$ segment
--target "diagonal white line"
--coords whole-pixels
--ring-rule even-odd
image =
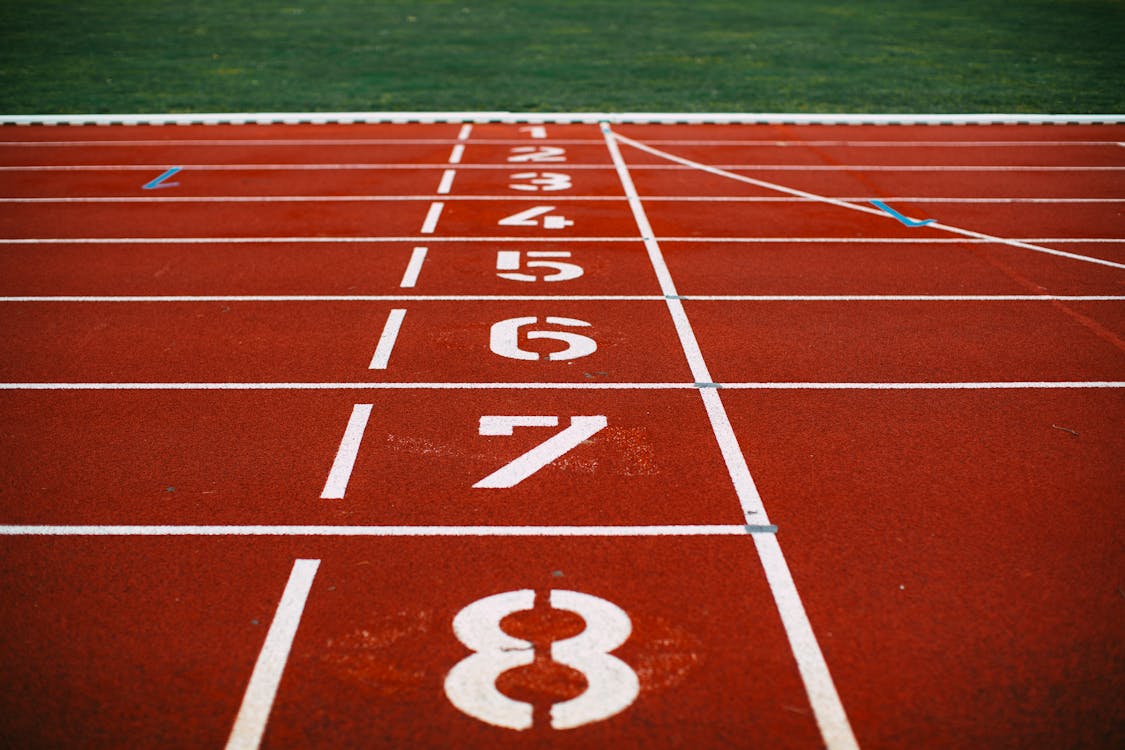
[[[804,191],[738,174],[680,157],[652,147],[627,137],[611,132],[611,137],[621,142],[657,157],[699,170],[759,187],[818,202],[882,217],[889,217],[886,213],[878,209],[847,201]],[[937,222],[927,225],[929,229],[953,233],[972,238],[979,239],[1096,264],[1125,269],[1125,264],[1085,256],[965,229]]]
[[[260,746],[267,722],[320,560],[297,559],[294,563],[290,576],[254,668],[234,725],[225,750],[255,750]]]
[[[755,534],[755,544],[820,731],[828,750],[858,750],[858,745],[786,561],[774,535],[767,545]],[[601,122],[601,128],[609,151],[658,278],[694,377],[701,383],[710,382],[710,377],[693,331],[676,291],[659,246],[616,141],[608,122]],[[715,388],[702,387],[701,394],[709,419],[748,524],[769,524],[764,507],[731,425],[719,394]]]

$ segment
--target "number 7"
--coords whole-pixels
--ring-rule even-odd
[[[607,426],[607,418],[603,415],[572,416],[570,425],[473,485],[474,488],[511,488],[565,454]],[[560,418],[556,416],[481,416],[479,434],[493,436],[512,435],[515,427],[558,427]]]

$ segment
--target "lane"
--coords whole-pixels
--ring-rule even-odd
[[[13,303],[0,306],[0,325],[5,331],[0,378],[9,382],[106,380],[193,381],[447,381],[555,381],[586,382],[683,381],[690,377],[686,364],[667,356],[667,347],[677,344],[671,323],[655,323],[647,310],[661,301],[578,302],[566,301],[428,302],[355,302]],[[407,310],[386,369],[368,369],[380,337],[392,309]]]
[[[667,237],[686,236],[849,237],[899,237],[934,238],[956,236],[931,227],[908,227],[889,215],[866,215],[837,206],[818,203],[702,204],[691,202],[662,201],[658,204],[652,223],[657,235]],[[1048,210],[1037,204],[899,204],[892,207],[912,219],[934,219],[943,224],[1001,237],[1115,237],[1125,225],[1125,204],[1070,204],[1058,210]]]
[[[597,201],[556,204],[546,197],[541,204],[529,205],[525,202],[471,201],[449,201],[433,226],[426,226],[432,203],[390,201],[263,203],[248,207],[234,204],[162,203],[115,204],[68,203],[64,204],[18,204],[18,210],[0,211],[0,236],[10,238],[165,237],[346,236],[350,235],[403,236],[439,233],[448,236],[469,236],[494,233],[531,237],[561,230],[589,236],[620,236],[627,225],[620,204]],[[530,210],[534,215],[520,218]]]
[[[220,746],[231,726],[245,683],[295,557],[320,560],[266,730],[264,746],[394,747],[442,745],[454,736],[465,747],[675,747],[756,736],[781,749],[816,746],[817,733],[749,538],[724,541],[592,540],[505,540],[469,543],[463,540],[385,540],[377,546],[355,541],[248,540],[234,546],[223,540],[22,540],[6,546],[2,586],[37,606],[5,611],[1,655],[12,689],[4,692],[4,734],[23,746],[101,742],[148,748],[183,742]],[[532,643],[541,660],[502,676],[498,687],[531,708],[532,727],[520,731],[494,726],[454,707],[442,684],[448,671],[471,654],[452,629],[454,617],[472,603],[497,593],[534,591],[535,609],[506,617],[504,631]],[[550,709],[582,692],[585,674],[541,658],[555,644],[586,629],[597,634],[617,632],[603,619],[545,605],[556,591],[577,592],[619,608],[626,618],[625,644],[612,651],[637,682],[638,694],[615,715],[602,719],[587,710],[573,729],[552,729]],[[49,683],[37,669],[50,664]],[[98,579],[112,571],[112,586]]]
[[[359,243],[175,244],[44,244],[7,246],[0,253],[0,296],[75,295],[343,294],[433,295],[437,294],[522,295],[656,294],[660,291],[640,242],[543,245],[435,242],[420,236],[418,242]],[[403,286],[417,247],[427,249],[410,286]],[[516,270],[500,269],[514,259],[520,263]]]
[[[1120,303],[1016,302],[724,302],[687,301],[686,306],[717,381],[880,382],[1004,381],[1013,379],[1037,381],[1070,380],[1117,380],[1125,369],[1125,320]]]
[[[451,165],[444,163],[424,168],[391,168],[259,169],[244,167],[230,169],[186,168],[176,175],[177,187],[154,191],[143,191],[142,185],[162,170],[126,169],[53,171],[19,170],[0,171],[0,196],[14,198],[63,196],[84,197],[123,197],[165,200],[180,197],[201,197],[386,196],[393,199],[402,196],[434,196],[442,176]],[[456,165],[453,187],[458,195],[510,196],[516,198],[532,199],[535,195],[554,196],[564,194],[548,186],[538,186],[534,181],[559,171],[558,166],[514,165],[509,169],[477,169]],[[566,174],[572,188],[566,194],[597,196],[616,195],[616,176],[608,169],[567,169]],[[511,190],[513,184],[522,186],[516,191]]]
[[[1125,286],[1125,274],[1113,269],[998,244],[900,243],[798,243],[776,242],[747,244],[725,243],[713,244],[663,241],[663,246],[671,272],[682,294],[821,295],[923,294],[940,295],[993,294],[1121,294]],[[1125,251],[1110,246],[1051,243],[1051,247],[1119,262],[1125,261]]]
[[[1125,477],[1120,460],[1125,402],[1119,392],[921,392],[724,393],[731,417],[780,532],[804,597],[862,747],[1113,746],[1122,738],[1123,635],[1119,581],[1125,530],[1118,508]]]
[[[4,524],[492,525],[595,525],[740,524],[744,522],[697,393],[690,391],[340,391],[318,392],[1,392],[4,454],[22,458],[2,465]],[[572,425],[574,416],[604,416],[604,426],[509,488],[473,486]],[[355,404],[372,404],[338,500],[322,498]],[[509,434],[489,434],[480,427],[482,415],[557,417],[557,426],[518,426]]]
[[[623,124],[613,126],[624,135],[641,140],[673,139],[679,137],[703,140],[755,139],[791,141],[902,141],[906,142],[1009,141],[1122,141],[1123,126],[1115,124],[1083,125],[1025,124],[1006,125],[1000,124],[952,126],[932,125],[866,125],[774,124],[752,125],[702,124],[676,127],[657,124]]]

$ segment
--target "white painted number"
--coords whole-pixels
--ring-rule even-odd
[[[538,318],[529,316],[503,320],[493,324],[490,330],[490,350],[496,354],[512,359],[534,361],[541,359],[541,353],[526,350],[520,346],[519,337],[521,328],[538,324]],[[555,361],[575,359],[587,356],[596,351],[597,345],[594,340],[584,335],[568,331],[538,330],[531,330],[526,333],[526,338],[530,340],[545,339],[564,342],[567,346],[559,351],[550,352],[547,356],[548,360]],[[553,316],[546,318],[546,324],[569,327],[590,327],[590,323],[580,320]]]
[[[511,148],[507,161],[511,163],[534,162],[566,162],[565,149],[560,147],[544,146],[519,146]]]
[[[587,440],[607,426],[607,420],[604,415],[572,416],[570,425],[473,485],[474,488],[511,488]],[[511,436],[515,427],[558,427],[560,418],[553,416],[481,416],[479,434],[490,436]]]
[[[527,251],[528,260],[525,268],[545,268],[554,269],[555,273],[539,276],[519,271],[521,264],[520,251],[498,251],[497,262],[497,275],[501,278],[514,281],[529,282],[543,281],[550,282],[568,281],[581,277],[584,272],[582,267],[573,263],[555,260],[541,260],[545,258],[571,258],[570,251]]]
[[[486,597],[463,608],[454,618],[453,629],[459,641],[474,652],[452,668],[445,679],[445,692],[452,704],[467,715],[496,726],[517,730],[530,729],[533,723],[533,708],[531,704],[513,700],[500,693],[494,682],[506,670],[534,663],[533,643],[507,635],[500,629],[500,621],[509,614],[534,608],[535,593],[530,590],[519,590]],[[634,702],[639,693],[639,678],[628,665],[610,653],[625,643],[631,634],[631,620],[623,609],[604,599],[575,591],[555,590],[550,592],[550,606],[579,614],[586,622],[586,629],[577,636],[552,643],[551,659],[583,673],[588,688],[576,698],[553,705],[550,712],[552,729],[569,729],[606,719],[621,712]]]
[[[569,174],[553,172],[522,172],[510,175],[510,182],[509,189],[531,192],[540,191],[544,192],[567,190],[573,186]]]
[[[527,132],[532,139],[543,139],[547,138],[547,132],[545,126],[539,125],[535,125],[533,126],[527,126],[519,128],[520,132]]]
[[[556,209],[554,206],[537,206],[509,216],[498,221],[498,225],[507,226],[534,227],[539,226],[539,217],[542,217],[542,228],[554,230],[572,226],[574,222],[560,215],[545,215]]]

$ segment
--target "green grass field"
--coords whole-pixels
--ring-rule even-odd
[[[0,110],[7,114],[403,110],[795,112],[978,112],[1119,113],[1125,110],[1125,3],[1121,0],[859,0],[844,3],[809,0],[653,2],[569,0],[503,2],[499,0],[306,0],[209,2],[202,0],[4,0],[0,5]]]

